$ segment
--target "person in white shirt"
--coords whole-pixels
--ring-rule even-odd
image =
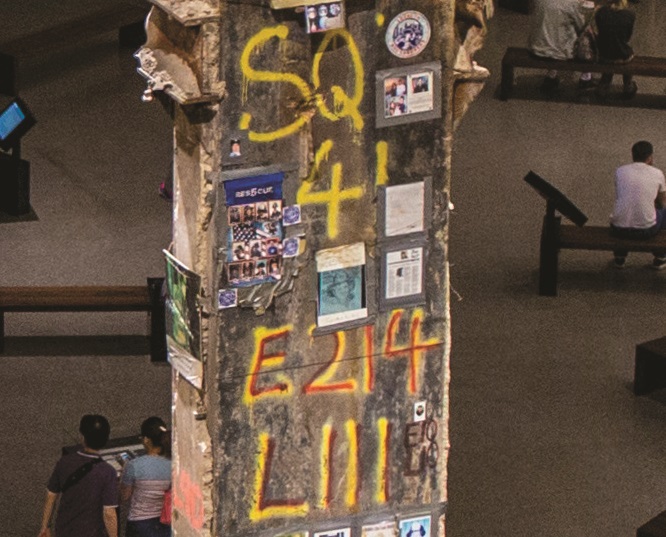
[[[633,163],[620,166],[615,173],[615,202],[610,224],[612,235],[620,238],[643,239],[656,235],[659,231],[666,228],[666,185],[664,173],[653,165],[654,159],[652,143],[645,141],[639,141],[632,146]],[[655,251],[652,267],[658,270],[666,268],[666,252]],[[624,266],[628,252],[624,250],[614,251],[614,265],[619,268]]]
[[[141,439],[147,454],[138,458],[128,461],[124,468],[121,479],[120,496],[123,502],[130,501],[126,532],[126,537],[171,537],[171,526],[162,523],[160,519],[164,503],[166,491],[171,487],[170,434],[163,420],[156,416],[145,419],[141,426]]]
[[[578,36],[584,28],[586,23],[586,14],[581,0],[536,0],[532,17],[532,27],[529,39],[529,50],[535,56],[542,59],[563,60],[571,60],[574,56],[574,45]],[[553,93],[559,85],[558,73],[556,69],[552,69],[547,72],[540,89],[544,93]],[[579,82],[579,89],[586,89],[593,86],[591,73],[582,73]]]

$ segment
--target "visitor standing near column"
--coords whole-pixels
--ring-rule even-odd
[[[608,0],[607,4],[598,9],[595,15],[595,20],[597,28],[597,44],[600,61],[610,63],[626,63],[632,60],[635,54],[629,43],[632,35],[635,21],[635,13],[627,7],[627,0]],[[605,99],[608,95],[614,73],[603,73],[596,93],[601,99]],[[623,79],[624,87],[622,97],[626,99],[632,98],[637,93],[637,85],[630,74],[624,74]]]
[[[39,537],[51,537],[50,523],[56,501],[60,497],[55,523],[55,537],[118,537],[116,508],[118,504],[118,480],[116,470],[99,456],[99,452],[107,443],[110,433],[110,426],[107,419],[100,415],[86,415],[81,418],[79,430],[82,436],[83,448],[75,453],[64,455],[56,464],[47,486],[47,494]]]
[[[615,176],[615,201],[613,213],[611,217],[611,234],[619,238],[636,239],[644,239],[654,236],[662,229],[666,229],[666,185],[664,173],[654,166],[653,147],[649,141],[639,141],[632,146],[633,162],[617,168]],[[655,251],[652,268],[659,270],[666,268],[666,252]],[[617,268],[623,268],[628,251],[618,250],[614,252],[614,263]]]
[[[574,46],[577,38],[584,28],[586,23],[585,9],[580,0],[537,0],[535,4],[532,25],[532,29],[529,40],[529,48],[532,54],[542,59],[563,60],[571,60],[574,56]],[[559,80],[557,70],[553,69],[548,71],[540,88],[543,93],[551,93],[559,86]],[[579,83],[579,88],[584,89],[593,85],[591,73],[582,73]]]
[[[158,417],[150,417],[141,424],[141,439],[147,454],[135,459],[128,461],[124,468],[121,480],[121,501],[130,501],[126,537],[169,537],[171,533],[171,527],[160,522],[165,493],[171,486],[170,435],[164,421]]]

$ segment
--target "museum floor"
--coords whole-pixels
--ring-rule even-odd
[[[656,144],[656,164],[666,166],[664,81],[638,79],[639,92],[650,92],[629,103],[613,99],[603,107],[575,94],[575,80],[564,76],[562,95],[549,103],[537,95],[538,75],[519,71],[516,99],[501,103],[496,97],[501,56],[507,45],[524,45],[529,18],[499,9],[493,19],[487,44],[476,59],[492,71],[491,79],[457,131],[453,167],[450,257],[453,329],[448,537],[630,537],[641,524],[666,508],[666,391],[639,398],[632,393],[634,347],[637,343],[666,336],[659,293],[666,293],[666,274],[648,270],[649,255],[631,255],[625,271],[610,270],[608,253],[566,251],[561,255],[560,297],[540,298],[536,292],[539,233],[545,203],[521,180],[528,170],[536,171],[569,195],[590,218],[591,224],[605,224],[612,204],[612,170],[629,159],[630,145],[641,138]],[[136,73],[130,50],[118,51],[112,35],[73,49],[21,63],[21,92],[40,122],[26,138],[23,149],[32,166],[32,203],[36,219],[18,222],[0,218],[0,285],[143,284],[146,277],[164,274],[161,250],[169,245],[171,205],[157,195],[157,186],[170,172],[170,120],[157,103],[143,104],[139,98],[145,86]],[[145,314],[8,314],[8,350],[0,360],[0,450],[1,456],[0,535],[10,537],[37,535],[45,482],[61,446],[75,443],[78,418],[85,412],[101,412],[111,419],[114,437],[136,434],[140,421],[150,414],[169,416],[170,368],[150,364],[145,344],[136,336],[144,333]],[[6,39],[78,15],[82,3],[71,0],[45,5],[43,0],[13,0],[0,4],[0,34]],[[665,56],[666,10],[657,0],[640,0],[634,46],[643,55]],[[88,0],[84,10],[92,11],[112,1]],[[72,335],[108,337],[67,339]]]

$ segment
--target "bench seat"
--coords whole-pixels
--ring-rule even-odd
[[[500,99],[505,100],[510,98],[514,83],[514,69],[518,67],[532,69],[586,72],[624,74],[631,74],[635,76],[666,78],[666,58],[646,56],[635,56],[633,60],[624,64],[588,62],[574,60],[562,61],[538,58],[534,56],[525,48],[509,47],[502,60]]]
[[[617,238],[611,235],[609,226],[587,226],[579,227],[571,225],[560,225],[559,249],[597,250],[607,251],[620,250],[625,250],[637,252],[652,252],[653,250],[666,249],[666,233],[660,233],[654,237],[638,240]]]
[[[150,335],[151,361],[166,361],[165,307],[162,295],[163,278],[147,278],[147,285],[139,286],[60,286],[0,287],[0,352],[4,352],[4,315],[8,312],[77,312],[98,311],[103,312],[144,311],[150,314]]]
[[[546,216],[543,224],[540,249],[539,284],[539,294],[543,296],[557,296],[559,253],[561,249],[606,251],[623,250],[630,252],[650,252],[662,250],[666,251],[666,231],[659,232],[656,236],[646,239],[637,240],[617,238],[611,235],[609,226],[586,226],[562,225],[560,217]]]
[[[74,311],[149,311],[152,306],[147,286],[87,286],[75,287],[0,287],[0,311],[25,312]]]

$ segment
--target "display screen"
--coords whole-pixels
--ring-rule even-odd
[[[14,147],[24,135],[35,123],[35,119],[26,105],[19,97],[15,97],[5,107],[0,110],[0,149],[7,151]]]
[[[17,102],[12,102],[2,113],[0,116],[0,140],[6,140],[9,135],[27,118]]]

